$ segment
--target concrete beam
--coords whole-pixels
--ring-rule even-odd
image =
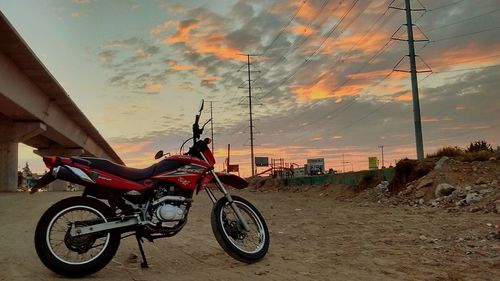
[[[22,142],[27,141],[36,136],[43,133],[47,130],[47,126],[41,122],[15,122],[7,118],[1,116],[0,121],[0,130],[2,133],[0,136],[0,141],[18,142]]]
[[[52,145],[48,148],[34,150],[33,152],[38,155],[43,157],[46,156],[59,156],[63,157],[80,156],[84,154],[85,150],[81,148],[66,148],[56,144]]]
[[[14,136],[16,141],[20,142],[24,142],[40,134],[41,134],[47,130],[47,126],[44,124],[40,122],[15,122],[14,127],[15,134]]]
[[[0,91],[5,98],[32,115],[34,119],[40,120],[47,125],[47,134],[53,131],[53,137],[59,137],[58,141],[63,142],[62,144],[67,146],[84,148],[88,153],[98,157],[113,159],[112,155],[109,155],[81,128],[52,100],[23,73],[7,56],[0,52]]]

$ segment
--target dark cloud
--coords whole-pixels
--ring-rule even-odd
[[[147,42],[140,38],[132,37],[124,39],[117,39],[104,43],[98,52],[98,57],[100,60],[101,65],[105,67],[111,71],[111,75],[108,81],[111,86],[123,88],[133,93],[144,93],[149,94],[158,92],[150,89],[159,87],[155,85],[164,83],[168,75],[166,67],[157,69],[152,68],[154,61],[160,54],[160,48],[156,45]]]

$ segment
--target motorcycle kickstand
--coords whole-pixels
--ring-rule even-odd
[[[149,268],[149,266],[144,252],[142,244],[143,242],[142,237],[141,237],[138,235],[136,235],[136,237],[143,262],[141,264],[141,268]]]

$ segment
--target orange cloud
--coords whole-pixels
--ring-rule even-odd
[[[364,32],[346,35],[345,34],[341,36],[328,39],[327,43],[323,49],[321,53],[326,54],[335,53],[339,52],[358,51],[357,57],[360,51],[364,54],[372,53],[379,50],[381,45],[383,45],[386,40],[387,42],[387,34],[381,31],[379,32],[374,31],[364,38]],[[352,60],[352,57],[349,57],[349,55],[343,54],[343,59],[351,58],[348,60]]]
[[[150,32],[151,35],[157,35],[174,26],[176,26],[176,22],[171,20],[169,20],[160,25],[158,25],[151,29]]]
[[[372,80],[378,78],[382,78],[387,75],[387,74],[389,71],[384,69],[382,70],[378,70],[369,72],[365,72],[349,74],[348,77],[353,80]]]
[[[329,98],[336,98],[340,100],[344,97],[355,96],[361,93],[365,88],[371,84],[371,80],[365,79],[360,79],[363,81],[356,81],[352,80],[344,85],[340,86],[334,85],[328,85],[327,78],[321,80],[317,83],[313,85],[301,86],[295,86],[291,87],[293,92],[300,101],[307,101],[324,99]]]
[[[393,100],[406,102],[411,101],[412,101],[412,94],[410,93],[405,93],[394,97]]]
[[[323,99],[332,97],[332,93],[330,91],[324,84],[325,83],[320,82],[315,85],[312,86],[307,88],[305,87],[299,87],[292,89],[292,91],[300,101],[307,101]]]
[[[172,44],[180,42],[186,42],[189,40],[190,34],[191,31],[198,27],[198,21],[194,20],[189,20],[187,21],[177,22],[177,31],[174,35],[168,36],[162,41],[167,44]]]
[[[176,34],[167,37],[161,42],[165,44],[172,44],[182,42],[192,49],[194,53],[205,55],[209,54],[214,55],[221,59],[245,61],[246,57],[237,54],[242,53],[241,50],[229,46],[225,41],[225,37],[223,33],[216,31],[208,33],[198,32],[191,32],[198,26],[198,22],[190,24],[182,25],[178,24],[178,30]]]
[[[147,84],[145,85],[145,89],[151,92],[156,92],[160,90],[162,86],[160,85],[162,84],[156,83],[150,83],[152,84]]]
[[[153,154],[149,153],[145,153],[141,156],[135,157],[129,157],[125,158],[125,163],[126,161],[127,166],[131,167],[140,168],[144,168],[148,167],[159,161],[154,159]]]
[[[289,32],[294,33],[298,35],[307,36],[315,32],[316,31],[312,28],[302,24],[295,24],[293,25],[288,27],[287,30]]]
[[[168,60],[164,62],[169,66],[169,68],[170,70],[175,71],[194,71],[200,75],[202,75],[204,72],[204,68],[199,66],[191,65],[187,65],[179,64],[177,61],[173,60]]]
[[[178,84],[177,83],[176,88],[183,90],[193,90],[193,87],[191,83],[180,83],[182,84]]]
[[[314,19],[317,13],[317,7],[314,7],[311,1],[307,1],[302,7],[300,11],[297,15],[298,18],[301,18],[310,21]]]
[[[211,54],[216,56],[222,59],[234,60],[238,60],[243,61],[247,58],[238,54],[242,52],[242,51],[231,47],[226,44],[224,35],[221,33],[213,33],[205,37],[197,38],[188,44],[190,46],[194,48],[198,53],[203,54]]]
[[[112,144],[112,146],[116,152],[120,155],[125,155],[133,153],[135,153],[143,151],[145,147],[149,146],[152,142],[150,141],[141,141],[143,142],[125,143],[116,143]]]
[[[451,66],[455,67],[460,66],[472,66],[477,67],[482,65],[486,65],[490,64],[495,63],[495,60],[492,60],[491,56],[498,55],[498,53],[492,54],[486,50],[484,46],[479,45],[475,42],[471,42],[465,47],[459,47],[447,49],[446,51],[438,53],[435,58],[427,58],[428,64],[436,69],[441,70],[447,69],[451,68]],[[488,50],[496,50],[500,49],[500,43],[495,44],[497,45],[488,46]]]

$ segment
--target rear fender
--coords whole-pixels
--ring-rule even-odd
[[[247,187],[248,187],[249,183],[244,179],[238,176],[232,174],[216,172],[216,174],[223,184],[239,189],[243,189]],[[213,178],[210,182],[212,183],[216,181]]]

